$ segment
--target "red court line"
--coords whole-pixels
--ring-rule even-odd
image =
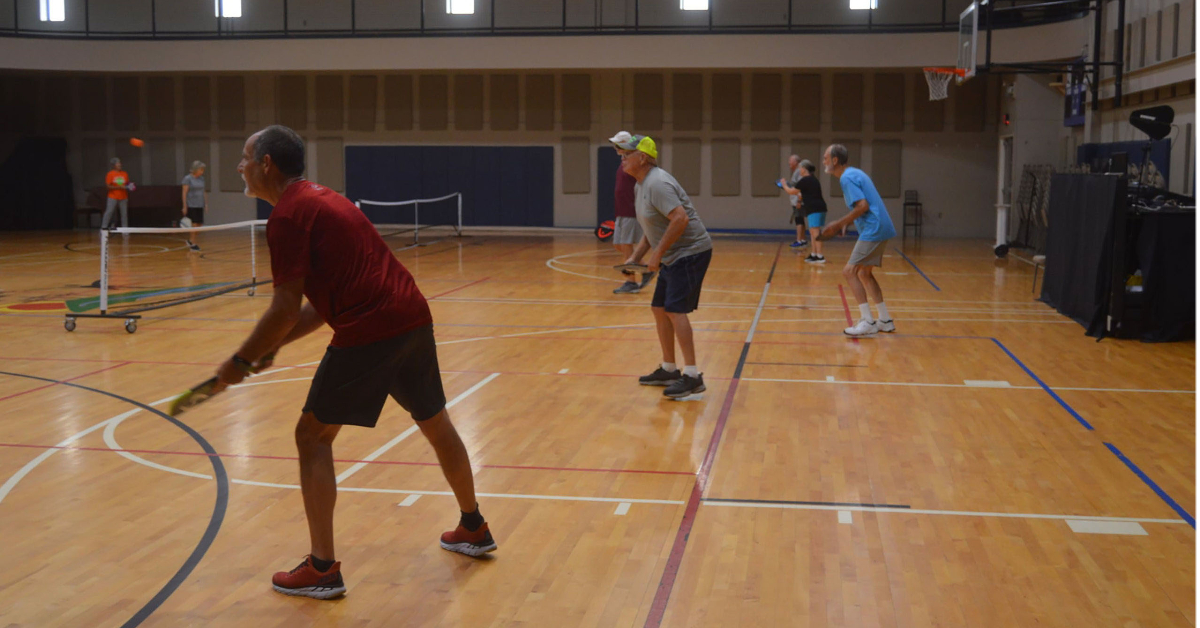
[[[657,628],[661,625],[686,548],[704,492],[707,490],[711,471],[716,458],[723,433],[730,414],[743,369],[751,344],[754,326],[752,326],[732,378],[702,463],[696,474],[696,478],[679,527],[644,625],[645,628]],[[770,287],[784,245],[780,241],[764,290],[763,300],[759,305],[759,313],[765,303],[766,291]]]
[[[68,446],[9,443],[0,443],[0,447],[23,448],[49,450],[61,450],[107,452],[123,452],[153,455],[165,455],[214,457],[236,459],[252,459],[296,461],[299,457],[291,456],[274,456],[270,455],[193,452],[166,450],[131,449],[114,449],[103,447]],[[695,472],[681,471],[564,467],[519,465],[485,465],[471,465],[479,469],[494,469],[585,472],[596,473],[639,474],[693,476]],[[439,467],[439,462],[334,459],[337,463],[353,463],[404,466],[424,466]]]
[[[838,289],[844,309],[848,326],[853,326],[854,322],[852,318],[851,312],[848,306],[848,302],[844,293],[843,285],[839,284]],[[858,342],[858,338],[851,338],[852,341],[857,344]]]
[[[3,401],[58,385],[62,383],[69,382],[106,371],[122,367],[130,363],[128,362],[122,362],[118,364],[100,369],[74,377],[56,382],[47,384],[31,389],[3,397],[0,397],[0,401]]]
[[[481,283],[490,279],[490,277],[484,277],[484,278],[473,281],[450,290],[428,298],[427,300],[431,300],[439,298],[477,284]]]

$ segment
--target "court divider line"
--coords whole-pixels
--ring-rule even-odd
[[[367,456],[360,462],[356,463],[337,476],[336,480],[339,485],[351,476],[366,466],[367,463],[375,460],[420,429],[419,424],[414,424]],[[500,373],[493,372],[489,375],[447,403],[444,408],[450,409],[498,377]]]
[[[216,481],[216,494],[211,516],[203,534],[188,557],[168,581],[140,608],[123,624],[121,628],[136,628],[160,607],[186,580],[208,551],[219,532],[228,507],[230,483],[223,463],[218,456],[208,456]],[[215,454],[215,450],[201,434],[183,422],[151,407],[172,400],[174,396],[162,399],[152,404],[145,404],[111,392],[74,383],[18,373],[0,371],[2,375],[47,381],[107,396],[135,406],[136,410],[127,412],[131,415],[138,410],[144,410],[156,415],[178,427],[190,437],[207,453]],[[18,482],[56,450],[48,450],[25,465],[0,488],[0,499],[7,495]],[[85,435],[116,419],[115,417],[74,435],[63,442],[68,443]]]
[[[700,503],[709,485],[711,471],[716,459],[724,429],[727,423],[743,369],[753,340],[754,333],[765,305],[782,250],[783,243],[779,242],[775,256],[762,291],[755,315],[747,334],[745,343],[731,379],[704,458],[699,470],[663,571],[644,625],[645,628],[657,628],[661,625],[685,552],[688,539],[694,526]]]

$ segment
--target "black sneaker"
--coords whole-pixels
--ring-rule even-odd
[[[640,286],[638,283],[631,281],[627,281],[619,287],[613,290],[613,294],[640,293]]]
[[[654,278],[657,274],[654,272],[648,272],[643,275],[642,281],[639,287],[643,288],[647,286]]]
[[[200,247],[196,244],[190,241],[187,241],[187,244],[190,250],[195,251],[200,251]]]
[[[668,386],[675,383],[681,379],[681,373],[679,370],[671,371],[666,371],[661,366],[652,373],[639,378],[640,385],[659,386]]]
[[[669,386],[663,392],[664,396],[676,399],[703,392],[706,390],[701,373],[694,377],[684,374],[679,379]]]
[[[823,264],[827,262],[824,256],[821,256],[810,254],[804,261],[811,264]]]

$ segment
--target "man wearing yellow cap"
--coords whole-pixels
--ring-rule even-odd
[[[639,259],[649,250],[646,262],[649,272],[659,272],[651,304],[662,352],[662,365],[652,373],[638,379],[641,384],[665,386],[664,397],[680,399],[706,390],[696,362],[692,329],[687,315],[698,307],[702,283],[711,259],[712,241],[687,194],[674,177],[657,166],[657,149],[653,139],[643,136],[634,136],[629,141],[616,144],[623,151],[622,168],[637,180],[635,188],[635,211],[644,234],[627,263]],[[675,347],[677,339],[683,356],[683,371],[676,366]]]

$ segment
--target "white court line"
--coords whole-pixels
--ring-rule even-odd
[[[1011,513],[972,511],[961,511],[860,506],[803,504],[777,504],[773,503],[712,501],[704,500],[703,505],[710,506],[752,508],[767,508],[822,511],[850,511],[895,514],[916,514],[1030,519],[1078,520],[1104,522],[1130,522],[1143,523],[1188,524],[1182,519],[1166,519],[1115,517],[1033,513]]]
[[[906,382],[856,381],[842,380],[834,381],[830,375],[825,380],[805,379],[761,378],[741,377],[743,381],[775,382],[786,383],[832,383],[842,385],[867,385],[890,386],[929,387],[973,388],[980,387],[965,384]],[[1147,389],[1069,387],[1051,386],[1052,390],[1059,391],[1115,392],[1120,393],[1155,393],[1196,394],[1195,390]],[[1011,385],[1007,386],[989,386],[996,388],[1005,388],[1019,390],[1045,390],[1040,386],[1024,386]]]
[[[418,425],[414,424],[397,436],[373,452],[338,475],[336,479],[339,484],[366,466],[368,462],[373,461],[420,429]],[[446,409],[451,408],[477,391],[500,375],[500,373],[493,373],[488,376],[446,404]]]
[[[837,515],[839,524],[852,524],[853,520],[851,511],[845,510],[839,510]]]
[[[122,420],[142,410],[140,407],[120,414],[110,419],[100,422],[57,443],[53,449],[48,449],[26,464],[9,478],[0,488],[0,502],[2,502],[15,486],[29,473],[47,459],[62,448],[68,446],[73,442],[88,434],[104,427],[113,421]],[[157,405],[174,399],[174,395],[148,405]]]
[[[965,386],[972,387],[995,388],[1011,388],[1012,386],[1008,381],[1002,380],[963,380]]]
[[[1104,534],[1145,536],[1149,534],[1138,522],[1116,522],[1069,519],[1066,522],[1073,532],[1087,534]]]
[[[187,471],[159,464],[145,459],[124,450],[115,439],[115,430],[125,419],[137,413],[141,409],[137,409],[115,417],[109,421],[103,433],[103,440],[108,447],[127,459],[159,470],[202,479],[211,480],[211,475]]]
[[[410,495],[398,504],[398,505],[402,507],[408,507],[413,505],[421,496],[419,495]]]
[[[614,515],[623,516],[627,514],[631,506],[631,502],[621,502],[614,511]]]
[[[504,298],[450,297],[442,297],[439,302],[500,304],[507,305],[571,305],[609,307],[644,308],[648,305],[644,302],[581,300],[583,299],[538,299]],[[891,309],[897,312],[928,312],[958,314],[992,314],[1016,316],[1038,316],[1064,318],[1056,311],[1028,311],[1017,309],[987,308],[925,308],[900,306]],[[814,311],[843,311],[844,307],[834,306],[795,304],[776,302],[765,309],[802,309]],[[703,307],[725,309],[751,309],[757,306],[743,303],[706,303]],[[925,319],[904,319],[908,320],[927,320]]]
[[[563,368],[558,371],[558,374],[566,374],[569,372],[569,368]]]

